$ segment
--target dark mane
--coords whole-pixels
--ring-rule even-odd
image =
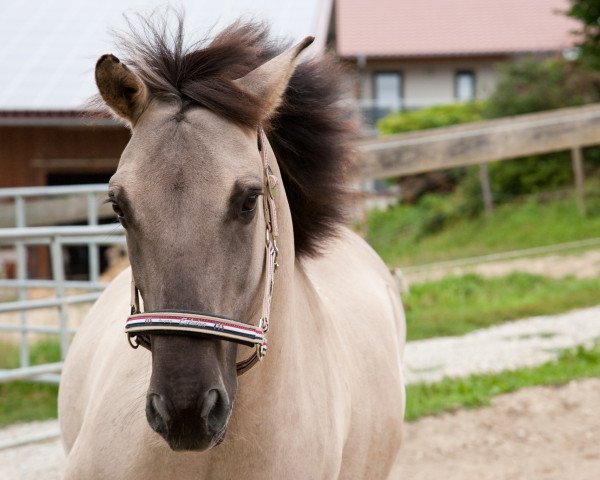
[[[292,215],[296,254],[312,256],[318,253],[323,242],[335,234],[337,226],[346,219],[351,194],[345,182],[353,161],[350,142],[355,130],[351,112],[339,104],[346,94],[341,67],[328,55],[302,62],[296,70],[285,93],[282,104],[264,127],[279,164]],[[179,101],[183,111],[194,106],[204,107],[241,125],[257,128],[260,121],[262,99],[249,95],[234,84],[233,80],[239,78],[279,53],[287,46],[270,40],[268,28],[264,24],[237,21],[209,40],[203,40],[185,47],[182,17],[178,15],[175,27],[169,29],[166,19],[138,17],[141,27],[135,27],[130,23],[131,33],[119,37],[120,45],[128,56],[124,61],[141,76],[149,88],[152,96]]]

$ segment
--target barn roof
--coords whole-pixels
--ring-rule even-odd
[[[511,54],[515,53],[560,51],[573,46],[575,40],[570,32],[577,28],[577,23],[563,14],[569,7],[569,0],[372,0],[336,0],[336,38],[338,55],[345,57],[369,56],[374,57],[416,57]]]
[[[149,12],[168,3],[164,0],[51,0],[32,2],[20,0],[1,0],[0,5],[0,108],[0,117],[29,118],[70,116],[81,109],[87,99],[96,92],[93,76],[95,61],[101,55],[115,50],[110,32],[111,28],[119,29],[125,25],[123,13]],[[186,26],[191,36],[200,37],[210,30],[215,32],[240,17],[269,22],[273,34],[280,37],[296,39],[312,34],[317,36],[316,49],[324,48],[332,0],[182,0],[169,2],[175,9],[183,7],[186,15]]]

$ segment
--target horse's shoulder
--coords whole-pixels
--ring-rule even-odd
[[[336,238],[328,243],[321,256],[303,260],[302,267],[313,289],[317,294],[323,306],[332,317],[332,321],[345,324],[352,323],[357,329],[370,328],[389,328],[391,333],[395,330],[399,336],[403,337],[404,327],[404,317],[395,280],[387,267],[377,254],[360,236],[348,229],[343,229]]]
[[[371,285],[375,288],[381,288],[385,284],[393,285],[394,281],[388,269],[382,260],[367,242],[357,234],[348,228],[342,228],[337,236],[324,245],[319,256],[302,260],[302,267],[315,286],[319,290],[332,288],[358,290],[364,285]]]

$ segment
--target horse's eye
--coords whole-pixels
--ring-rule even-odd
[[[113,210],[116,215],[118,220],[121,222],[124,220],[124,213],[120,206],[115,201],[111,200],[111,205]]]
[[[258,199],[258,194],[252,194],[247,197],[246,198],[242,206],[242,213],[248,213],[254,211],[256,207]]]

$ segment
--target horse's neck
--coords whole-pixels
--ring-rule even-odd
[[[268,351],[264,360],[254,367],[248,376],[257,381],[261,389],[265,389],[265,384],[272,382],[279,384],[290,376],[290,372],[297,368],[299,359],[306,354],[306,350],[311,348],[310,342],[315,334],[315,322],[320,316],[321,305],[317,295],[301,264],[294,259],[288,262],[283,262],[276,274],[273,299],[271,310],[270,327],[267,335],[268,341]]]
[[[251,370],[259,370],[259,372],[253,371],[250,376],[259,380],[260,384],[274,380],[279,381],[285,376],[289,376],[290,369],[297,367],[298,358],[310,345],[305,346],[308,337],[313,333],[315,316],[318,316],[320,307],[318,297],[301,263],[295,256],[293,225],[291,214],[283,184],[279,184],[280,189],[275,197],[279,235],[277,239],[279,251],[277,261],[279,265],[275,273],[274,290],[269,323],[268,342],[268,350],[265,360]],[[276,176],[281,178],[281,173],[275,158],[270,158],[271,166]]]

